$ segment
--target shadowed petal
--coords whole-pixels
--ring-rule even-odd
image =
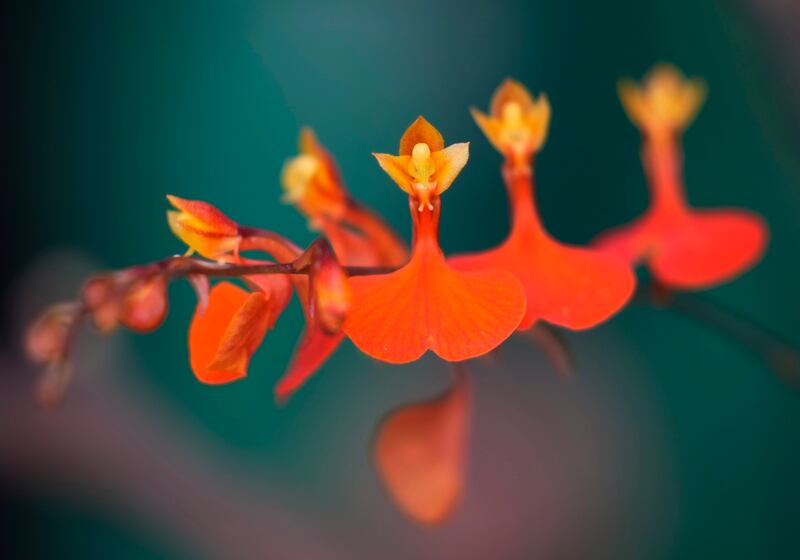
[[[446,520],[460,501],[463,491],[471,405],[470,390],[466,376],[461,373],[450,391],[437,399],[400,408],[389,414],[377,429],[374,446],[374,459],[379,476],[397,506],[416,521],[424,525],[436,525]]]

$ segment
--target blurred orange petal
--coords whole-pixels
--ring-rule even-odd
[[[749,269],[759,261],[765,250],[769,235],[766,223],[758,215],[741,210],[688,210],[684,213],[674,214],[654,212],[635,222],[602,235],[597,239],[597,246],[634,264],[643,261],[647,263],[655,277],[665,285],[683,289],[703,289],[733,279]]]
[[[503,109],[509,103],[516,103],[524,114],[534,108],[534,100],[527,88],[519,82],[507,77],[494,93],[490,103],[490,115],[496,118],[501,118],[503,115]]]
[[[377,429],[373,452],[378,474],[396,505],[414,520],[424,525],[433,526],[441,523],[449,517],[461,499],[465,480],[466,451],[468,440],[470,409],[470,389],[465,375],[459,375],[452,389],[446,394],[432,401],[402,407],[389,414]]]

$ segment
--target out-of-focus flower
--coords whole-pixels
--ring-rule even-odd
[[[651,205],[645,214],[633,222],[599,236],[596,243],[599,248],[632,264],[646,263],[655,277],[664,285],[681,289],[702,289],[733,279],[754,265],[762,256],[767,244],[768,226],[761,217],[750,212],[737,209],[694,210],[687,203],[682,173],[681,133],[694,117],[705,98],[705,87],[700,80],[687,80],[673,67],[661,64],[648,74],[641,89],[628,80],[620,83],[619,91],[623,104],[631,119],[641,130],[643,137],[642,159],[651,193]]]
[[[169,194],[166,199],[178,210],[171,210],[167,212],[168,222],[173,233],[189,247],[190,252],[195,251],[208,259],[217,259],[228,253],[236,253],[241,239],[238,225],[213,206],[205,202],[180,198]]]
[[[285,164],[282,179],[286,201],[291,202],[308,218],[311,224],[322,231],[332,246],[338,263],[349,266],[399,267],[408,260],[408,251],[402,240],[381,218],[349,196],[333,157],[322,145],[312,131],[307,128],[300,133],[300,155]],[[294,278],[306,315],[306,326],[289,366],[275,387],[276,399],[284,402],[318,370],[336,349],[344,338],[344,333],[330,331],[339,329],[352,296],[340,273],[332,269],[326,282],[330,287],[306,296],[309,290],[309,279],[298,277]],[[330,310],[329,317],[320,316],[319,308]]]
[[[622,308],[632,295],[635,285],[635,278],[627,263],[596,250],[565,245],[552,238],[541,223],[534,199],[532,157],[546,137],[550,111],[545,96],[535,101],[521,84],[508,80],[501,85],[493,97],[491,108],[492,120],[474,111],[475,117],[488,137],[506,157],[503,173],[511,205],[512,229],[506,240],[499,247],[479,253],[456,256],[448,261],[458,270],[500,269],[513,273],[523,284],[528,307],[518,329],[527,330],[540,320],[571,329],[586,329],[601,323]],[[508,122],[504,115],[518,115],[521,110],[526,119]]]
[[[303,128],[300,137],[300,154],[285,163],[282,175],[282,183],[284,190],[284,200],[293,204],[307,217],[314,228],[322,231],[332,244],[340,261],[351,266],[399,266],[406,262],[408,254],[405,244],[387,224],[373,212],[352,198],[345,187],[334,158],[320,142],[310,128]]]
[[[304,128],[301,132],[299,145],[301,154],[284,163],[281,180],[284,191],[284,201],[294,204],[318,227],[323,220],[340,220],[346,212],[349,197],[342,183],[339,172],[332,157],[320,143],[311,128]]]
[[[550,105],[546,94],[542,94],[535,100],[524,86],[512,79],[506,79],[494,93],[490,106],[490,111],[488,115],[474,108],[471,109],[473,117],[491,143],[508,159],[520,165],[529,163],[534,154],[541,148],[547,137],[551,113]]]
[[[630,119],[648,135],[671,135],[683,131],[695,117],[706,98],[707,88],[704,81],[697,78],[687,79],[673,65],[661,64],[653,68],[640,85],[629,79],[623,79],[618,84],[618,92],[623,106]]]
[[[441,134],[421,117],[410,126],[401,139],[399,156],[376,154],[379,163],[395,182],[408,194],[414,230],[412,256],[407,264],[393,273],[350,278],[353,291],[353,303],[343,330],[359,349],[377,359],[398,364],[416,360],[429,349],[447,361],[460,361],[481,355],[493,349],[509,336],[517,326],[525,310],[525,301],[520,282],[506,271],[458,272],[447,264],[438,243],[438,227],[440,211],[440,194],[450,186],[468,158],[467,144],[456,144],[445,148]]]
[[[375,439],[373,453],[377,471],[389,494],[400,509],[420,524],[431,526],[439,524],[446,520],[460,501],[463,491],[471,406],[470,388],[465,374],[458,374],[452,388],[444,395],[431,401],[402,407],[390,413],[378,428]]]
[[[270,276],[270,284],[266,283],[265,275],[258,278],[259,290],[249,292],[228,282],[220,282],[211,289],[207,308],[203,311],[199,304],[192,321],[189,333],[190,360],[193,372],[200,381],[210,384],[224,384],[246,376],[250,358],[261,343],[268,329],[272,327],[288,301],[286,293],[291,289],[285,277],[280,275]]]

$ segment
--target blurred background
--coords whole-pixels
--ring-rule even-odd
[[[295,303],[253,359],[248,378],[224,387],[201,386],[190,372],[185,341],[195,297],[185,283],[172,286],[170,317],[156,334],[81,337],[77,384],[58,411],[37,410],[31,395],[36,372],[20,355],[21,326],[42,306],[75,293],[81,278],[93,271],[148,261],[184,250],[165,225],[166,193],[207,200],[238,221],[277,230],[304,244],[313,238],[300,214],[280,203],[279,173],[284,159],[296,153],[298,127],[311,124],[337,157],[351,191],[408,236],[407,204],[369,155],[371,151],[393,151],[404,128],[420,113],[437,125],[448,141],[472,141],[470,163],[445,199],[441,236],[446,253],[497,245],[508,229],[506,199],[498,171],[500,160],[468,115],[468,106],[486,107],[493,89],[508,75],[550,96],[554,112],[549,141],[537,161],[537,195],[547,228],[559,239],[583,245],[601,231],[639,215],[648,202],[638,154],[639,138],[616,99],[615,80],[622,76],[640,77],[655,62],[669,61],[709,82],[709,100],[685,138],[687,193],[696,206],[741,206],[762,214],[771,226],[771,246],[759,267],[706,295],[800,347],[797,249],[800,231],[800,4],[791,0],[732,0],[404,2],[208,1],[124,2],[36,0],[9,4],[2,20],[4,49],[2,203],[2,348],[0,356],[0,558],[543,558],[608,559],[799,558],[800,401],[797,390],[773,374],[756,356],[724,334],[666,310],[634,305],[597,330],[567,336],[578,366],[575,383],[563,383],[539,349],[517,338],[506,344],[500,356],[474,364],[475,408],[466,495],[452,519],[434,532],[414,525],[390,503],[371,466],[368,447],[375,425],[388,409],[434,395],[449,383],[446,369],[431,357],[409,366],[378,366],[346,343],[320,373],[283,408],[273,404],[272,386],[284,369],[303,322]]]

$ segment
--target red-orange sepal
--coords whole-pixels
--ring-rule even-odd
[[[268,329],[272,327],[277,316],[274,301],[269,293],[262,291],[249,292],[227,282],[222,282],[214,286],[209,295],[208,305],[204,313],[198,305],[190,327],[189,336],[190,359],[193,372],[200,381],[210,384],[220,384],[227,383],[246,376],[250,358],[261,343]]]
[[[518,329],[526,330],[540,319],[556,325],[576,330],[590,328],[606,320],[623,307],[632,295],[635,287],[635,277],[628,265],[619,259],[595,250],[564,245],[553,239],[545,230],[538,218],[533,199],[531,171],[505,166],[504,171],[512,206],[513,229],[505,242],[495,249],[480,253],[457,256],[450,259],[449,264],[459,270],[473,270],[498,269],[509,271],[523,283],[528,306]]]
[[[290,396],[307,382],[333,353],[344,338],[344,333],[329,334],[323,331],[318,325],[308,324],[298,344],[293,357],[286,371],[274,388],[275,397],[280,402],[285,402]]]
[[[642,159],[651,192],[651,206],[643,216],[632,223],[612,230],[599,236],[595,243],[599,248],[632,264],[645,263],[658,281],[667,286],[682,289],[703,289],[731,280],[756,264],[765,252],[769,234],[767,223],[755,213],[737,209],[696,210],[690,207],[686,199],[681,169],[680,135],[699,111],[706,94],[705,85],[698,79],[687,80],[673,66],[659,65],[647,75],[641,87],[628,80],[620,83],[619,94],[626,111],[643,135]]]
[[[374,444],[374,459],[378,473],[393,500],[402,511],[421,524],[431,526],[439,524],[446,520],[460,501],[463,491],[471,406],[470,388],[465,374],[458,374],[452,389],[446,394],[434,400],[399,408],[384,419],[377,431]]]
[[[393,363],[403,363],[416,360],[429,349],[445,360],[459,361],[483,355],[502,343],[517,328],[525,310],[525,298],[519,281],[509,273],[497,270],[461,272],[449,267],[438,244],[437,231],[441,201],[436,197],[431,202],[435,210],[419,209],[419,201],[412,198],[410,206],[415,228],[415,242],[411,260],[404,267],[390,274],[350,278],[354,296],[352,306],[343,330],[359,349],[376,359]]]
[[[166,199],[177,209],[167,212],[168,223],[173,233],[194,251],[207,258],[217,259],[228,253],[236,253],[241,239],[238,224],[226,216],[211,204],[201,201],[183,199],[169,194]]]

